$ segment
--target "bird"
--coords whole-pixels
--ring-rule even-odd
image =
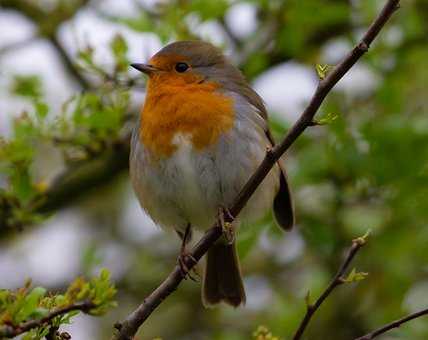
[[[221,49],[210,43],[199,40],[173,42],[165,46],[145,63],[135,63],[130,66],[148,76],[145,100],[131,137],[130,170],[131,183],[142,208],[159,227],[168,230],[174,230],[181,239],[181,249],[178,259],[184,275],[188,273],[184,259],[190,255],[187,249],[193,230],[206,231],[216,222],[220,213],[225,213],[247,181],[261,163],[268,149],[274,147],[274,140],[268,126],[268,114],[262,99],[251,87],[241,72],[223,53]],[[222,302],[235,307],[246,304],[246,296],[236,246],[236,236],[241,221],[247,221],[246,225],[263,217],[273,207],[273,214],[278,225],[285,230],[291,229],[294,223],[293,203],[283,163],[280,159],[257,189],[239,216],[212,247],[208,250],[202,281],[202,301],[204,306],[211,307]]]

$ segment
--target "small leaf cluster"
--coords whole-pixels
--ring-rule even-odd
[[[0,290],[0,337],[6,328],[18,329],[27,322],[34,320],[39,320],[49,317],[49,314],[55,311],[72,306],[76,306],[80,303],[86,303],[88,308],[77,308],[54,317],[45,323],[41,323],[36,327],[27,332],[23,338],[25,340],[37,340],[41,339],[49,333],[52,329],[59,329],[59,327],[70,323],[72,318],[78,314],[80,310],[92,315],[101,315],[105,313],[110,309],[116,306],[114,299],[116,291],[110,280],[110,273],[104,268],[98,277],[95,277],[88,281],[80,277],[74,280],[70,285],[64,294],[53,294],[47,293],[46,289],[42,287],[32,287],[30,280],[21,288],[15,291],[9,290]]]
[[[129,48],[126,39],[120,34],[116,34],[111,40],[109,44],[111,55],[113,59],[113,65],[108,67],[98,64],[95,59],[95,49],[90,45],[86,45],[84,48],[80,49],[77,55],[76,66],[79,71],[88,76],[92,76],[92,80],[97,82],[96,87],[99,88],[104,88],[107,90],[114,91],[117,87],[122,88],[127,88],[138,85],[139,81],[144,82],[144,77],[135,78],[131,78],[128,73],[131,62],[128,57],[128,52]]]
[[[343,279],[343,282],[346,283],[352,283],[364,280],[368,275],[368,273],[366,272],[359,272],[354,268],[353,268],[346,278]]]
[[[253,339],[258,340],[280,340],[280,338],[276,336],[273,335],[269,329],[265,326],[259,326],[255,332],[253,334]]]
[[[15,119],[12,124],[12,137],[8,139],[0,138],[0,172],[8,182],[4,187],[0,187],[0,228],[4,225],[11,227],[20,227],[26,224],[40,222],[40,216],[31,212],[29,206],[31,202],[39,198],[41,193],[44,189],[42,183],[35,183],[32,178],[31,170],[31,166],[35,157],[35,145],[42,143],[49,139],[50,129],[46,119],[49,109],[47,105],[42,99],[41,84],[37,77],[31,76],[17,76],[14,80],[12,88],[15,94],[26,98],[30,100],[32,104],[32,108],[31,112],[24,111],[20,116]]]
[[[101,89],[97,92],[86,92],[76,96],[63,106],[64,110],[58,118],[55,128],[56,132],[52,139],[65,152],[66,160],[71,161],[83,160],[94,157],[114,145],[121,137],[121,128],[123,127],[129,103],[129,95],[128,91],[120,90],[113,92]]]
[[[333,66],[332,65],[324,64],[316,64],[316,71],[319,78],[321,80],[325,79],[326,76]]]
[[[92,315],[103,315],[110,309],[116,307],[116,303],[114,300],[117,290],[111,282],[110,277],[110,272],[106,269],[102,269],[99,276],[95,277],[88,281],[81,277],[74,280],[70,285],[65,295],[69,300],[80,301],[89,301],[93,303],[95,307],[90,309],[88,313]]]

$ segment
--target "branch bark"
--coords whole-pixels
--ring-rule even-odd
[[[308,304],[307,307],[306,313],[294,335],[292,340],[299,340],[302,336],[315,312],[319,309],[323,302],[327,299],[334,289],[343,284],[347,282],[344,276],[349,267],[350,264],[357,253],[366,243],[365,237],[361,237],[353,240],[351,248],[349,250],[344,262],[342,264],[335,276],[329,284],[326,289],[321,295],[315,302],[314,304]]]
[[[398,7],[400,0],[389,0],[363,37],[359,44],[336,66],[330,72],[319,84],[317,89],[309,104],[299,119],[288,132],[283,141],[272,149],[267,151],[265,158],[257,170],[251,177],[236,199],[233,205],[229,208],[230,214],[225,214],[224,219],[229,222],[238,215],[263,180],[276,162],[302,133],[307,127],[311,126],[314,116],[325,98],[332,88],[367,51],[369,47],[387,21]],[[122,322],[114,325],[118,332],[113,336],[113,340],[132,340],[139,328],[151,314],[161,303],[166,298],[177,289],[183,278],[178,264],[164,281]],[[201,258],[222,234],[222,229],[218,220],[213,227],[205,234],[192,250],[190,257],[199,262]],[[193,268],[194,262],[189,260],[185,262],[189,269]]]
[[[357,340],[370,340],[375,338],[382,334],[383,334],[395,328],[399,328],[402,324],[406,323],[412,320],[423,316],[428,315],[428,308],[427,308],[420,311],[410,314],[407,316],[392,322],[388,324],[361,337],[354,339]]]
[[[28,321],[22,324],[14,326],[4,326],[0,327],[0,336],[2,339],[7,338],[12,338],[22,334],[31,330],[49,323],[53,319],[58,316],[67,314],[69,312],[78,310],[84,312],[88,312],[96,306],[93,302],[83,302],[79,303],[73,304],[69,306],[61,308],[51,312],[44,317],[38,320],[34,320]]]

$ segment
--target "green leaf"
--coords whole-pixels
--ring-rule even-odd
[[[365,279],[368,275],[368,273],[364,272],[357,272],[355,268],[352,269],[352,270],[344,280],[343,278],[343,282],[347,283],[351,283],[360,281]]]
[[[110,283],[110,273],[106,268],[102,269],[98,278],[93,278],[90,282],[91,291],[90,295],[91,301],[98,306],[89,312],[93,315],[99,315],[103,314],[110,308],[116,306],[116,302],[113,300],[115,296],[117,291],[115,287]]]
[[[18,312],[16,313],[14,318],[16,323],[20,323],[26,320],[35,313],[38,306],[40,300],[46,293],[46,289],[39,287],[35,287],[23,300],[20,307]]]
[[[115,56],[119,57],[123,57],[128,51],[128,47],[126,41],[121,34],[116,34],[110,43],[110,47]]]
[[[41,121],[47,116],[49,109],[48,105],[47,104],[43,102],[37,101],[35,105],[35,109],[36,117]]]
[[[42,86],[41,81],[39,77],[35,75],[16,75],[13,80],[11,87],[11,92],[16,95],[32,99],[36,99],[42,97]]]
[[[338,114],[330,113],[329,113],[324,117],[314,121],[319,125],[327,125],[333,123],[339,116]]]
[[[129,65],[129,61],[127,58],[128,46],[125,39],[124,39],[122,35],[118,34],[114,36],[114,37],[110,43],[110,47],[116,62],[115,68],[116,72],[126,72],[128,69]]]
[[[325,78],[327,74],[333,67],[332,65],[324,64],[317,64],[316,67],[316,69],[318,76],[321,80],[325,79]]]
[[[12,192],[18,199],[24,203],[28,201],[34,196],[35,192],[34,188],[32,184],[32,179],[30,175],[28,167],[22,166],[23,167],[18,167],[14,169],[9,179]]]

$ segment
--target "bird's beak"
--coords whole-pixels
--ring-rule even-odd
[[[144,74],[150,75],[155,72],[159,70],[158,69],[152,65],[148,64],[138,63],[134,63],[130,65],[130,66],[136,69],[141,72],[146,73]]]

